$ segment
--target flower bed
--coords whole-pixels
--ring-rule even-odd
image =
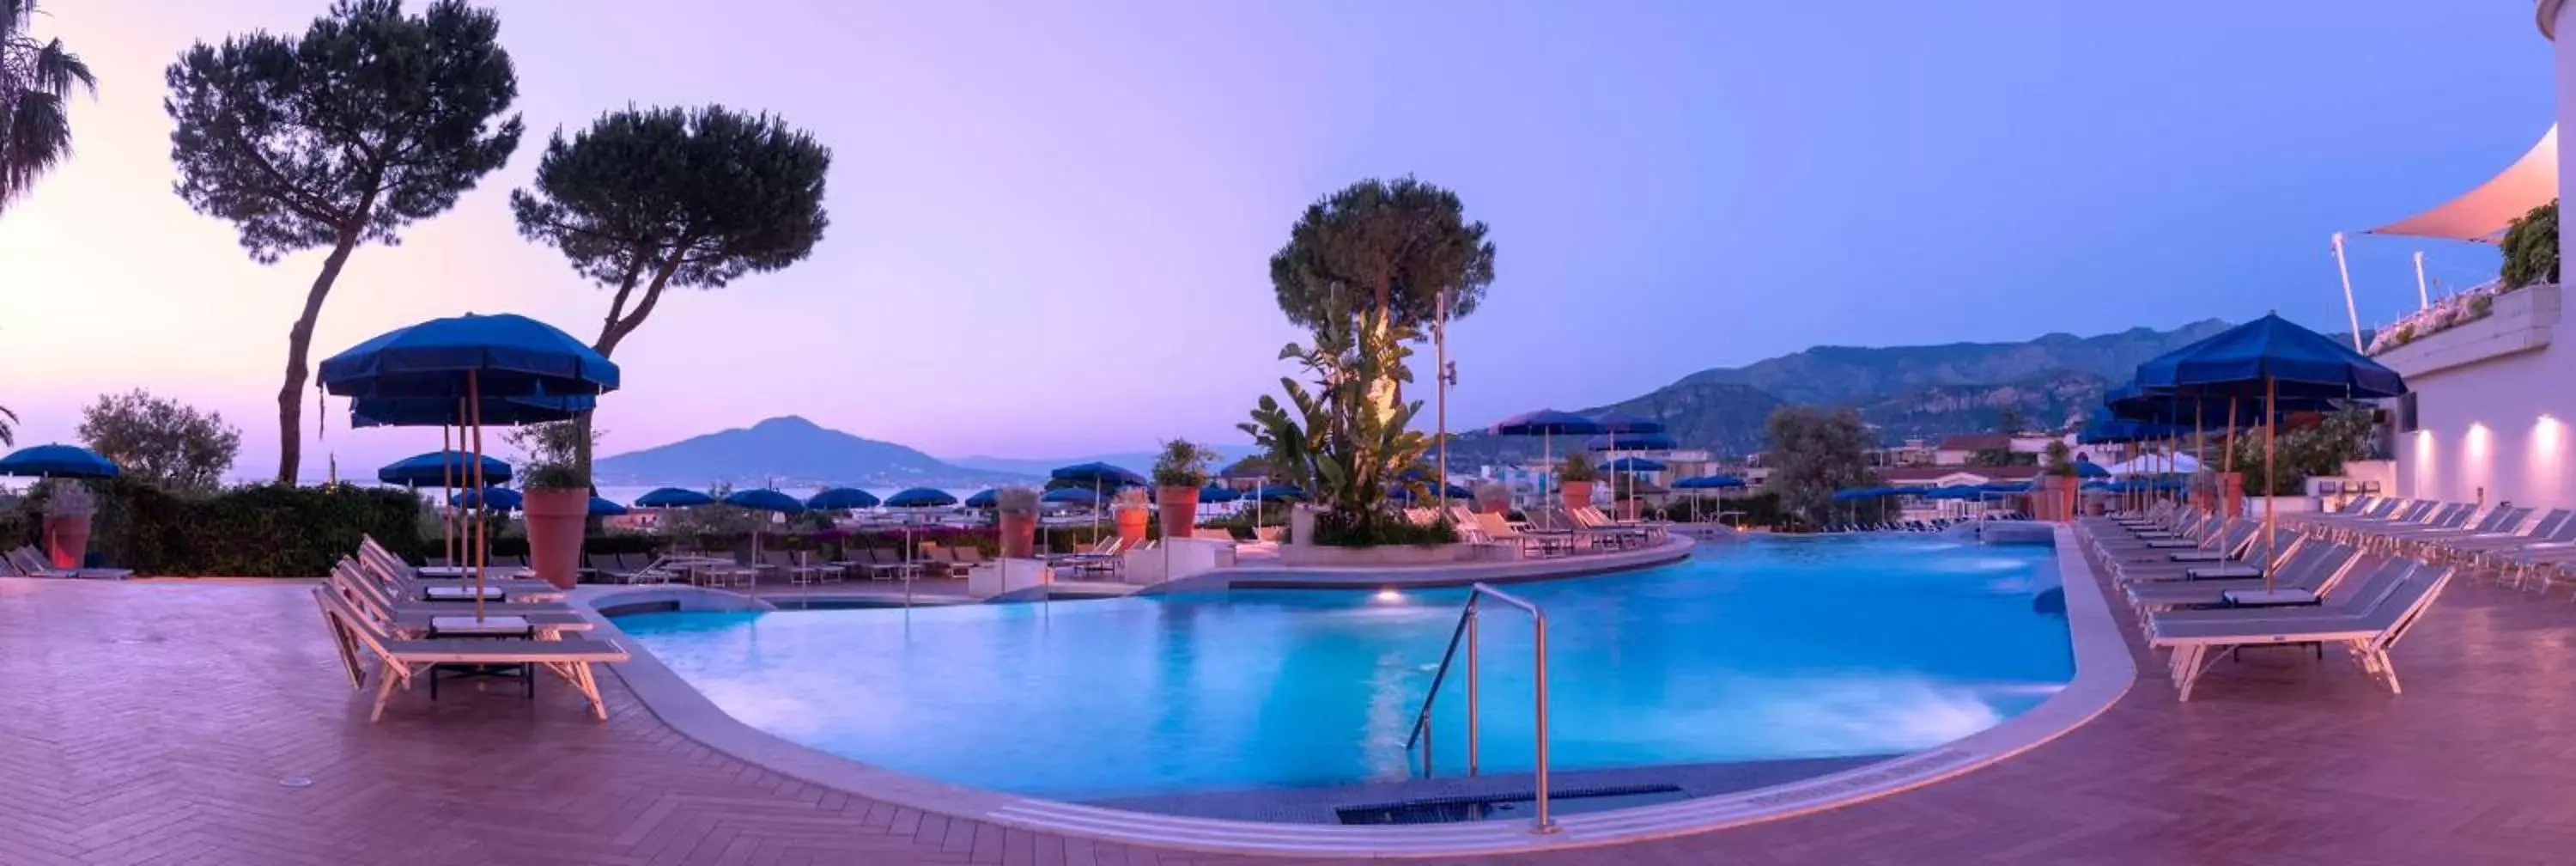
[[[2376,356],[2437,333],[2485,318],[2491,314],[2495,301],[2504,295],[2524,289],[2530,286],[2507,286],[2500,280],[2493,280],[2438,300],[2428,307],[2401,318],[2378,330],[2368,346],[2367,354]]]

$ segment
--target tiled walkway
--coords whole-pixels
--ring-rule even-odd
[[[1097,844],[902,810],[802,784],[715,754],[671,733],[609,681],[612,719],[591,723],[560,686],[531,704],[499,694],[408,695],[373,726],[336,666],[303,587],[45,582],[0,579],[0,864],[555,864],[1237,863],[1243,860]],[[2395,656],[2409,691],[2392,699],[2343,662],[2267,650],[2211,677],[2187,706],[2151,678],[2102,718],[2053,743],[1955,781],[1818,815],[1626,847],[1501,859],[1517,863],[1780,864],[2404,864],[2569,863],[2576,853],[2576,605],[2460,582]]]

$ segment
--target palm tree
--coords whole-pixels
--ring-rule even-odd
[[[28,191],[35,179],[70,155],[71,136],[65,105],[75,84],[94,95],[96,79],[83,61],[65,49],[59,38],[40,43],[26,33],[36,12],[36,0],[0,0],[0,210]]]
[[[7,407],[0,407],[0,447],[7,447],[14,446],[14,430],[13,425],[19,420]]]

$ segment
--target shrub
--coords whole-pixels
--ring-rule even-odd
[[[2555,284],[2559,282],[2558,201],[2554,201],[2534,209],[2512,223],[2499,245],[2504,256],[2500,277],[2507,288],[2517,288],[2537,283]]]
[[[1567,454],[1559,471],[1559,478],[1566,482],[1586,482],[1595,480],[1598,475],[1598,470],[1592,458],[1585,452],[1576,451]]]
[[[1454,528],[1446,519],[1429,524],[1419,524],[1408,521],[1387,519],[1368,521],[1355,520],[1339,512],[1325,511],[1315,514],[1313,543],[1321,546],[1366,547],[1385,545],[1430,545],[1454,543],[1459,539]]]
[[[416,516],[422,502],[405,490],[334,485],[312,487],[265,485],[237,487],[206,495],[175,495],[134,479],[98,482],[98,513],[91,546],[110,564],[154,576],[319,577],[340,558],[354,552],[363,536],[372,536],[397,555],[416,560],[434,545],[434,539],[424,539]]]
[[[1153,484],[1165,487],[1201,487],[1209,482],[1208,469],[1217,454],[1211,449],[1184,439],[1174,439],[1162,443],[1162,449],[1153,465],[1151,473]]]

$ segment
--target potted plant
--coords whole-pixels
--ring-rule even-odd
[[[1599,471],[1588,453],[1579,452],[1568,452],[1558,473],[1561,484],[1561,500],[1564,508],[1571,511],[1591,506],[1594,485]]]
[[[57,479],[50,482],[44,504],[43,530],[48,555],[55,568],[72,569],[83,567],[97,503],[88,488],[78,481],[69,479]]]
[[[1112,512],[1118,534],[1121,540],[1121,549],[1132,549],[1142,544],[1146,539],[1148,524],[1152,511],[1145,491],[1138,488],[1127,488],[1119,491],[1115,494]]]
[[[2080,481],[2079,473],[2071,457],[2071,448],[2063,441],[2051,441],[2046,449],[2043,473],[2045,483],[2035,486],[2035,517],[2041,520],[2063,522],[2072,520],[2076,514]]]
[[[1034,541],[1041,496],[1034,488],[1015,485],[999,488],[995,494],[1000,554],[1001,558],[1026,559],[1034,556]]]
[[[1208,469],[1214,456],[1210,449],[1182,438],[1162,442],[1162,449],[1151,470],[1162,536],[1167,539],[1185,538],[1191,535],[1196,522],[1200,488],[1209,482]]]
[[[539,578],[565,589],[573,586],[579,574],[590,493],[590,476],[579,460],[583,430],[572,421],[529,426],[513,432],[510,438],[526,452],[527,461],[523,471],[523,510],[529,547],[530,563]]]

